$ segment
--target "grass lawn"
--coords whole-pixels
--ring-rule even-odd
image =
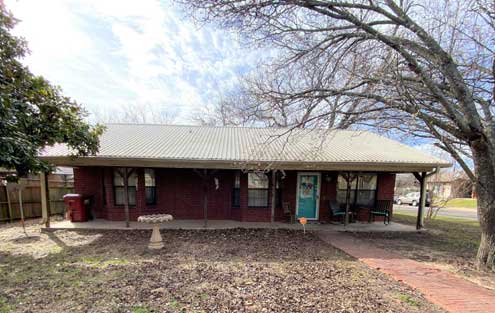
[[[374,271],[321,241],[310,233],[282,230],[228,230],[208,231],[162,230],[166,247],[162,250],[153,254],[145,249],[150,233],[146,231],[59,231],[52,233],[41,233],[38,225],[32,225],[28,227],[29,237],[25,237],[20,227],[0,226],[0,312],[171,312],[416,312],[441,312],[438,308],[430,304],[417,292]]]
[[[475,256],[479,245],[480,235],[480,227],[477,221],[437,216],[434,220],[425,220],[425,225],[426,231],[414,233],[355,233],[354,236],[372,241],[372,243],[386,249],[393,250],[405,256],[419,261],[428,262],[451,271],[480,285],[495,290],[495,273],[489,272],[478,272],[475,265]],[[394,214],[393,221],[400,223],[414,225],[416,224],[416,215],[404,213]]]
[[[453,199],[449,200],[445,206],[451,208],[465,208],[476,209],[477,207],[477,201],[476,199],[466,198],[455,198],[457,199]]]

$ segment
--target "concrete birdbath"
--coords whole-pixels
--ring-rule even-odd
[[[150,249],[160,249],[164,247],[162,239],[159,228],[162,223],[173,220],[172,215],[168,214],[154,214],[150,215],[144,215],[138,217],[138,222],[152,224],[152,233],[148,247]]]

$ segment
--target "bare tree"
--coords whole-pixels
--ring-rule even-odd
[[[170,124],[174,122],[175,114],[161,107],[148,104],[130,104],[126,105],[122,105],[117,108],[110,111],[105,111],[102,107],[92,111],[91,117],[98,123],[124,123],[143,124],[147,123],[166,124]]]
[[[490,0],[442,1],[416,0],[290,0],[284,1],[194,0],[184,2],[184,6],[202,21],[215,21],[226,27],[242,32],[253,44],[266,45],[279,49],[280,53],[272,60],[265,80],[255,87],[258,95],[274,105],[278,103],[302,103],[306,106],[321,100],[334,104],[339,99],[346,103],[346,107],[329,106],[314,117],[326,123],[336,114],[341,119],[358,115],[365,117],[356,123],[397,132],[405,132],[418,137],[430,139],[452,156],[475,183],[478,195],[478,210],[482,233],[477,259],[480,266],[495,269],[495,131],[493,113],[495,102],[495,60],[494,56],[495,20],[494,2]],[[353,101],[358,101],[355,109],[347,110]],[[308,74],[315,79],[301,79]],[[473,169],[467,159],[471,159],[474,165]]]
[[[194,115],[193,120],[203,125],[245,126],[258,125],[273,127],[337,128],[346,129],[359,122],[364,123],[373,115],[365,113],[361,110],[361,106],[365,100],[338,95],[331,97],[291,97],[291,91],[297,91],[304,85],[308,86],[323,79],[318,71],[313,70],[319,65],[305,66],[301,69],[290,67],[284,67],[283,70],[272,64],[253,74],[241,78],[238,89],[220,95],[219,100],[212,109],[206,109]],[[357,55],[352,64],[355,70],[358,65],[366,60]],[[352,76],[343,78],[348,85],[352,83]],[[362,65],[361,73],[365,72]],[[369,112],[376,112],[374,108]]]
[[[251,109],[252,105],[252,99],[245,89],[241,88],[231,91],[219,93],[218,100],[216,104],[211,108],[207,107],[192,114],[192,121],[201,125],[214,126],[250,126],[257,123],[258,121]]]

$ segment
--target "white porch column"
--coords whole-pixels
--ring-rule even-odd
[[[424,226],[424,212],[426,201],[426,182],[427,174],[426,172],[422,172],[420,173],[413,173],[417,180],[419,181],[420,185],[420,197],[419,201],[417,217],[416,228],[418,230],[422,229]]]

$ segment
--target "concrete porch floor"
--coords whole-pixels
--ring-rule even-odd
[[[341,224],[332,224],[308,223],[305,230],[332,231],[369,232],[416,232],[415,227],[393,222],[388,225],[384,225],[382,221],[373,223],[351,223],[346,227]],[[110,221],[102,219],[98,219],[85,222],[71,222],[66,220],[60,221],[55,221],[51,223],[51,230],[60,230],[65,229],[69,230],[78,229],[109,230],[151,229],[151,225],[137,222],[130,222],[130,227],[126,229],[125,222],[121,221]],[[224,229],[241,228],[254,229],[259,228],[288,229],[303,230],[302,225],[279,222],[272,223],[264,222],[242,222],[231,220],[209,220],[207,229]],[[203,220],[175,220],[161,224],[161,229],[187,229],[196,230],[205,229]]]

